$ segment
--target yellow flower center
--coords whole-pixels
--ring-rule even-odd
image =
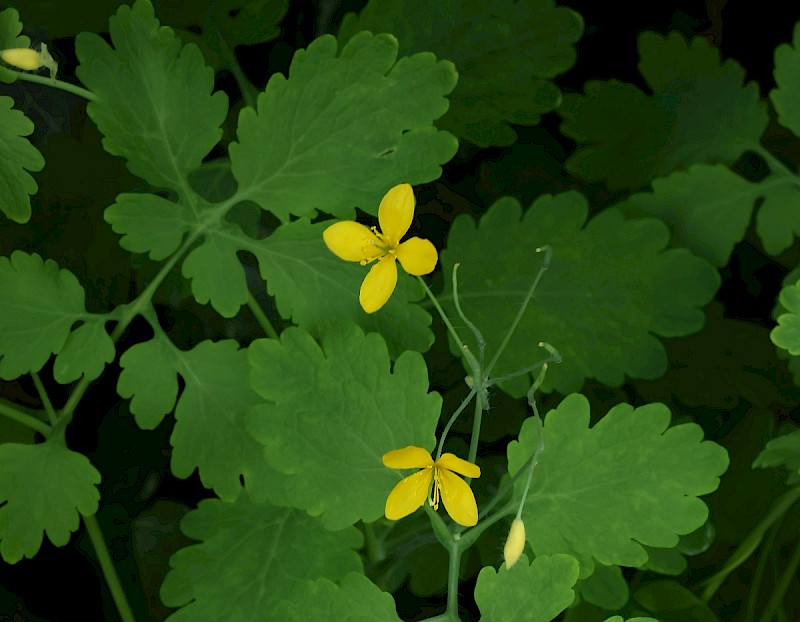
[[[431,467],[427,467],[433,469],[433,483],[431,491],[428,500],[429,504],[434,510],[438,510],[439,503],[440,499],[440,493],[441,485],[440,480],[439,471],[436,466]]]
[[[379,243],[372,239],[367,240],[367,244],[378,248],[382,252],[379,256],[368,258],[364,258],[359,261],[360,265],[367,265],[386,256],[387,254],[396,255],[396,245],[393,245],[389,239],[384,234],[379,231],[377,227],[373,226],[371,229],[375,237],[379,239]],[[367,253],[362,250],[362,253],[366,255],[372,253]]]

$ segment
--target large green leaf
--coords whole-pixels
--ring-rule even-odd
[[[104,135],[103,145],[108,152],[126,158],[131,171],[155,186],[167,187],[186,194],[188,190],[187,175],[198,166],[221,136],[220,126],[227,113],[227,99],[224,93],[211,94],[214,84],[212,70],[205,65],[198,49],[193,45],[183,46],[170,27],[160,27],[149,0],[136,0],[132,7],[123,4],[108,23],[113,48],[95,33],[81,33],[76,40],[76,52],[81,64],[76,70],[79,77],[98,99],[89,103],[87,111]]]
[[[338,39],[345,43],[360,30],[391,33],[398,38],[402,55],[428,51],[454,62],[459,73],[459,82],[452,94],[450,110],[437,125],[481,146],[510,144],[516,140],[516,133],[509,124],[533,125],[539,123],[540,115],[556,108],[561,103],[561,93],[551,79],[571,68],[575,61],[575,45],[584,30],[581,16],[568,8],[555,6],[553,0],[497,1],[466,0],[445,5],[424,0],[371,0],[358,15],[351,13],[344,17]]]
[[[757,145],[769,119],[755,82],[744,85],[745,71],[732,59],[720,64],[719,52],[702,37],[697,37],[688,42],[679,33],[673,32],[667,37],[647,31],[639,38],[640,72],[653,93],[648,96],[636,86],[614,80],[606,82],[591,81],[586,84],[584,95],[566,95],[560,112],[563,118],[562,132],[579,143],[579,150],[567,161],[567,167],[577,175],[592,181],[603,180],[612,188],[639,188],[653,179],[687,167],[695,162],[732,163],[746,150]]]
[[[698,308],[707,303],[720,283],[718,275],[708,263],[684,249],[666,249],[668,229],[656,219],[625,220],[616,209],[605,210],[585,225],[588,209],[585,199],[574,191],[555,196],[541,196],[523,216],[519,203],[510,197],[502,199],[489,208],[477,227],[469,216],[461,216],[453,223],[442,259],[447,285],[443,302],[452,301],[449,275],[455,262],[461,264],[458,274],[460,300],[467,317],[477,325],[486,340],[488,357],[492,356],[512,322],[541,264],[544,256],[535,249],[549,244],[553,259],[515,333],[493,372],[496,377],[530,366],[543,355],[536,345],[540,340],[553,344],[564,358],[562,363],[549,369],[544,387],[564,393],[577,390],[588,376],[610,385],[621,386],[626,375],[636,378],[656,378],[667,370],[666,350],[655,336],[672,337],[694,333],[703,326],[703,314]],[[531,384],[528,376],[501,385],[512,395],[522,396]],[[466,331],[461,336],[477,351]]]
[[[189,513],[180,525],[186,535],[203,542],[185,548],[174,554],[170,561],[171,569],[162,586],[161,595],[166,605],[182,608],[168,618],[169,622],[217,622],[224,620],[235,622],[284,619],[273,615],[274,608],[286,598],[295,586],[307,586],[306,581],[321,578],[337,580],[354,571],[363,570],[359,556],[353,549],[361,546],[361,534],[353,526],[336,533],[324,529],[318,520],[296,510],[255,503],[243,492],[233,502],[227,503],[215,499],[201,501],[197,509]]]
[[[727,452],[717,444],[702,440],[703,430],[697,424],[683,424],[669,428],[670,412],[663,404],[652,404],[635,409],[627,404],[616,405],[593,428],[589,427],[590,414],[588,399],[574,393],[546,415],[543,429],[545,450],[541,454],[523,512],[523,518],[528,526],[527,537],[536,556],[566,552],[580,560],[583,577],[591,573],[595,561],[605,565],[641,566],[649,558],[642,545],[667,548],[678,544],[678,535],[689,533],[703,524],[708,514],[707,506],[696,497],[713,492],[719,484],[719,477],[728,467]],[[508,446],[509,471],[512,475],[527,467],[540,439],[534,417],[523,424],[518,440]],[[517,490],[519,494],[525,480],[521,478]]]
[[[397,60],[398,43],[392,36],[360,33],[337,54],[337,42],[332,36],[322,36],[294,55],[287,80],[281,73],[272,76],[264,93],[259,96],[257,110],[246,108],[239,114],[238,142],[229,146],[233,173],[240,185],[241,199],[250,199],[285,221],[292,215],[312,217],[318,209],[343,218],[354,218],[356,206],[374,215],[385,191],[401,181],[416,184],[434,180],[441,174],[440,166],[454,155],[458,144],[448,132],[437,131],[431,123],[446,112],[448,103],[445,97],[453,88],[457,77],[451,62],[439,61],[428,52]]]
[[[348,573],[338,586],[328,579],[318,579],[297,584],[292,592],[275,608],[274,619],[283,622],[300,622],[329,620],[339,622],[402,622],[396,613],[394,601],[391,595],[383,592],[362,574]]]
[[[134,345],[121,356],[120,363],[123,369],[118,385],[118,392],[124,398],[133,398],[130,407],[140,427],[151,430],[175,407],[176,424],[171,439],[173,447],[171,468],[176,477],[187,478],[197,467],[202,482],[226,501],[238,496],[242,476],[251,491],[260,499],[265,495],[273,475],[263,458],[261,446],[244,429],[244,416],[249,408],[260,401],[248,384],[249,367],[246,354],[235,341],[202,342],[189,351],[178,350],[164,335],[157,335],[150,341]],[[177,374],[183,379],[185,387],[175,405],[178,390]]]
[[[39,371],[53,354],[59,353],[54,369],[56,381],[68,383],[84,375],[90,380],[99,376],[105,365],[113,359],[114,347],[104,327],[107,316],[87,313],[85,306],[85,292],[75,276],[67,270],[61,269],[51,260],[44,261],[37,255],[15,251],[10,258],[0,257],[0,370],[0,378],[10,380],[26,373]],[[72,326],[80,322],[84,324],[71,332]]]
[[[303,330],[290,328],[283,332],[280,340],[258,340],[249,347],[253,387],[266,402],[252,409],[247,421],[249,430],[264,446],[264,455],[271,466],[281,474],[274,477],[284,491],[279,503],[307,510],[311,515],[321,515],[324,524],[332,528],[342,528],[359,520],[371,522],[383,515],[386,498],[401,474],[382,465],[382,455],[390,450],[414,445],[432,449],[441,406],[440,395],[428,392],[427,368],[420,354],[407,351],[397,359],[392,369],[385,342],[377,333],[365,335],[353,324],[341,324],[324,334],[321,347]]]
[[[24,224],[30,219],[31,213],[30,196],[35,194],[38,189],[37,183],[29,173],[39,171],[44,167],[44,159],[39,151],[25,137],[34,132],[34,125],[21,111],[13,109],[14,100],[0,95],[0,211],[13,221]]]
[[[475,588],[475,600],[481,612],[481,622],[549,622],[572,603],[575,595],[572,589],[578,578],[579,566],[575,559],[568,555],[538,556],[529,564],[526,557],[522,556],[517,564],[509,570],[503,565],[498,572],[491,567],[484,567],[479,574]]]
[[[85,456],[68,449],[57,441],[48,441],[43,444],[27,445],[12,443],[0,444],[0,554],[7,563],[16,563],[24,557],[32,557],[39,551],[44,532],[55,546],[64,546],[69,540],[70,534],[79,528],[79,513],[89,517],[97,511],[99,496],[97,487],[102,477]]]

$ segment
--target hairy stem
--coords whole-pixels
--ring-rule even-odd
[[[37,372],[32,372],[31,374],[34,384],[47,414],[51,426],[55,426],[57,424],[58,418],[44,386]]]
[[[460,561],[462,552],[459,543],[456,539],[451,542],[449,553],[448,580],[448,588],[446,613],[450,615],[451,620],[460,622],[458,611],[458,595],[459,575]]]
[[[48,437],[52,430],[50,426],[36,418],[20,411],[3,401],[0,401],[0,415],[4,416],[14,421],[41,433],[43,436]]]
[[[276,330],[251,293],[248,292],[247,306],[261,327],[268,336],[273,339],[279,339],[279,336]]]
[[[119,579],[95,515],[82,517],[94,549],[104,577],[122,622],[135,622],[135,618]]]

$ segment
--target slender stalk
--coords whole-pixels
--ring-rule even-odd
[[[135,622],[135,618],[120,581],[95,515],[82,517],[94,549],[103,574],[120,617],[123,622]]]
[[[800,546],[795,546],[794,552],[788,565],[784,571],[776,585],[758,622],[769,622],[775,617],[777,612],[780,608],[782,602],[797,571],[800,566]]]
[[[446,613],[449,614],[452,620],[461,622],[458,613],[458,590],[460,562],[462,552],[460,546],[459,542],[454,540],[451,544],[449,553],[448,580],[448,588]]]
[[[43,404],[51,426],[55,426],[57,424],[58,418],[44,386],[37,372],[32,372],[31,375],[36,389]]]
[[[279,339],[279,336],[276,330],[251,293],[248,292],[247,306],[261,327],[268,336],[273,339]]]
[[[772,528],[764,544],[761,548],[757,565],[750,584],[748,598],[746,603],[744,620],[747,622],[754,622],[757,601],[766,568],[767,562],[773,547],[778,532],[783,521],[782,516]]]
[[[441,456],[445,440],[452,426],[458,417],[463,411],[477,392],[477,386],[474,384],[470,391],[456,410],[451,416],[443,431],[439,441],[436,457],[437,461]]]
[[[461,351],[464,351],[465,346],[461,340],[438,301],[422,278],[418,276],[417,278],[421,285],[442,319],[451,335]]]
[[[522,318],[533,294],[544,273],[549,267],[552,255],[552,248],[547,246],[535,249],[538,252],[544,252],[545,254],[543,262],[526,295],[511,325],[505,335],[498,349],[485,370],[485,376],[488,377],[508,344]]]
[[[256,90],[244,73],[233,50],[232,51],[221,32],[217,29],[218,40],[223,58],[234,77],[238,87],[247,106],[251,108],[256,108]]]
[[[18,410],[2,401],[0,401],[0,415],[4,416],[14,421],[41,433],[43,436],[48,437],[52,431],[51,427],[42,421]]]
[[[749,146],[749,148],[766,161],[772,172],[775,173],[779,172],[784,176],[793,177],[797,183],[797,173],[791,170],[780,160],[760,144],[757,143]]]
[[[55,80],[49,77],[36,74],[20,72],[15,72],[17,79],[52,87],[74,94],[90,101],[95,101],[99,98],[95,94],[88,90],[73,84],[59,80]]]
[[[474,463],[476,459],[482,421],[483,406],[480,400],[476,399],[474,413],[470,444],[468,456],[468,461]],[[469,485],[472,478],[464,478]]]
[[[800,485],[789,490],[779,497],[765,517],[755,526],[730,557],[722,569],[705,581],[706,585],[702,595],[702,600],[707,604],[728,576],[732,572],[746,561],[758,547],[769,528],[786,513],[791,506],[800,499]]]

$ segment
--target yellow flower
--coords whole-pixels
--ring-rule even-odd
[[[43,66],[42,55],[39,51],[27,48],[12,48],[0,51],[0,58],[8,64],[23,70],[36,70]]]
[[[454,473],[473,478],[480,477],[480,468],[476,465],[460,458],[451,453],[444,453],[435,463],[429,451],[414,445],[384,453],[382,460],[385,466],[396,469],[420,468],[420,471],[401,480],[394,488],[388,496],[385,507],[385,516],[391,520],[398,520],[412,513],[422,506],[426,499],[434,509],[438,509],[440,496],[448,513],[454,521],[464,526],[474,526],[477,522],[478,514],[475,498],[470,486]]]
[[[347,261],[357,261],[364,265],[377,260],[366,276],[360,289],[359,302],[366,313],[374,313],[386,303],[395,289],[397,281],[397,269],[395,260],[399,260],[405,271],[412,275],[425,275],[433,271],[438,260],[437,250],[429,240],[413,237],[403,243],[399,242],[407,232],[413,219],[415,203],[412,187],[408,184],[400,184],[390,189],[382,199],[378,211],[380,231],[375,227],[371,229],[354,221],[340,221],[326,228],[322,236],[329,249],[338,257]]]

